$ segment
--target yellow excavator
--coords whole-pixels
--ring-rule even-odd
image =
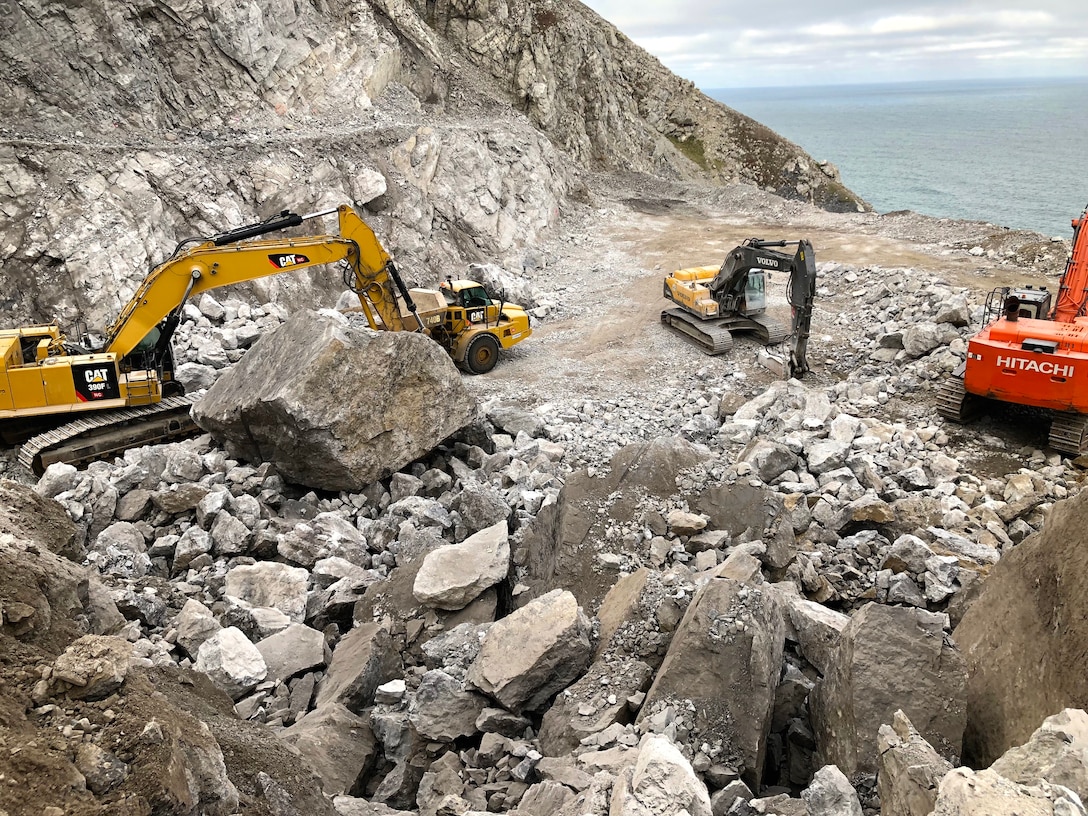
[[[95,349],[69,342],[57,325],[37,325],[0,331],[0,434],[6,444],[20,444],[19,462],[39,473],[52,462],[86,463],[137,446],[186,436],[197,430],[188,415],[193,400],[175,378],[171,341],[188,298],[212,289],[313,266],[340,263],[346,284],[359,298],[359,309],[372,329],[424,332],[445,348],[457,364],[476,374],[492,370],[502,349],[507,349],[532,335],[526,310],[493,297],[474,281],[445,281],[438,290],[408,289],[377,236],[349,205],[335,209],[303,215],[285,211],[267,220],[205,238],[183,240],[168,260],[153,269],[115,320],[106,329],[104,342]],[[339,216],[339,234],[255,239],[332,213]]]

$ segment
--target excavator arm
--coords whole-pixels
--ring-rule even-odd
[[[772,251],[767,247],[780,247],[788,245],[786,241],[766,241],[750,237],[728,254],[717,274],[709,284],[708,289],[723,311],[729,311],[736,307],[727,299],[734,298],[743,293],[744,287],[752,269],[760,269],[771,272],[788,268],[793,259],[782,253]]]
[[[798,248],[791,265],[791,272],[787,290],[787,299],[792,308],[792,332],[787,377],[800,379],[810,370],[807,361],[807,348],[810,331],[817,276],[814,253],[810,241],[803,239],[798,242]]]
[[[1080,217],[1071,221],[1074,231],[1071,254],[1060,282],[1058,295],[1053,312],[1050,317],[1053,321],[1071,324],[1076,317],[1085,315],[1088,310],[1088,233],[1083,229],[1088,218],[1088,207]]]
[[[375,235],[350,206],[345,205],[333,210],[302,216],[286,212],[270,220],[216,235],[182,251],[180,247],[173,257],[153,269],[114,322],[108,328],[104,350],[122,358],[143,347],[167,348],[184,303],[190,298],[212,289],[314,266],[341,262],[345,263],[345,282],[359,297],[361,307],[372,329],[381,324],[393,330],[420,330],[423,324],[414,316],[415,306],[391,259]],[[339,235],[322,235],[256,240],[247,240],[266,233],[276,231],[334,212],[339,215]],[[397,297],[401,297],[413,317],[403,318]]]

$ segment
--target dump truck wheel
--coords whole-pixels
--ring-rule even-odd
[[[481,334],[470,342],[465,359],[465,366],[474,374],[484,374],[490,372],[497,363],[499,350],[499,343],[492,334]]]

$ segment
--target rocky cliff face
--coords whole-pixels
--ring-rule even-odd
[[[509,96],[511,103],[583,165],[625,168],[675,179],[709,178],[757,185],[784,197],[805,199],[831,211],[853,211],[863,206],[842,184],[837,171],[831,164],[815,162],[799,148],[758,123],[699,92],[692,83],[671,73],[657,60],[579,2],[568,0],[496,0],[489,2],[415,0],[431,25],[472,62],[489,72]]]
[[[118,311],[149,267],[166,256],[178,240],[235,226],[286,208],[307,212],[349,201],[361,207],[412,282],[429,283],[484,259],[520,272],[544,263],[532,247],[566,209],[587,197],[581,168],[627,168],[679,178],[703,176],[752,183],[831,208],[856,208],[860,202],[796,147],[697,92],[576,2],[467,3],[343,0],[244,2],[240,0],[136,0],[129,3],[14,1],[0,5],[0,213],[1,308],[16,321],[83,318],[98,328]],[[270,278],[253,287],[258,297],[298,305],[331,305],[340,286],[336,277],[315,273]]]

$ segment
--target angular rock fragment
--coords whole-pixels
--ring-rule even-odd
[[[463,608],[484,590],[505,579],[510,567],[509,537],[506,522],[502,521],[472,535],[461,543],[440,547],[426,555],[415,579],[413,594],[420,603],[440,609],[455,610]]]
[[[641,722],[660,705],[691,702],[695,709],[694,738],[702,742],[722,741],[725,757],[741,770],[743,779],[758,789],[784,649],[785,624],[775,593],[765,586],[745,584],[730,578],[712,578],[696,593],[674,637],[642,707],[639,717]]]
[[[257,642],[256,647],[264,659],[268,670],[267,678],[271,680],[283,681],[325,664],[327,647],[323,633],[304,625],[295,623],[277,633]]]
[[[357,715],[338,703],[330,703],[313,710],[294,724],[280,732],[280,738],[297,748],[308,765],[321,780],[323,792],[331,797],[352,792],[361,777],[370,769],[378,755],[377,743],[367,718]]]
[[[460,737],[476,733],[476,721],[489,701],[478,693],[465,689],[464,685],[441,670],[432,670],[423,675],[409,711],[409,720],[422,737],[440,742],[452,742]]]
[[[693,816],[711,816],[712,811],[709,794],[703,782],[697,777],[690,764],[676,746],[665,737],[649,734],[642,738],[634,766],[625,768],[619,774],[613,794],[611,812],[632,816],[655,816],[659,814],[685,812]]]
[[[216,685],[236,700],[240,699],[265,678],[267,669],[262,655],[240,630],[234,627],[227,627],[212,635],[199,647],[194,669],[208,675]]]
[[[479,654],[468,670],[468,682],[516,713],[536,710],[552,696],[579,677],[588,664],[591,653],[590,624],[571,592],[557,589],[538,598],[492,625],[485,636]]]
[[[822,762],[838,766],[845,773],[876,770],[876,745],[879,726],[892,720],[895,710],[900,707],[942,756],[959,758],[966,715],[966,671],[962,655],[947,636],[947,616],[914,609],[869,603],[855,614],[842,633],[840,650],[829,670],[816,686],[809,704]]]
[[[123,638],[107,636],[85,635],[72,643],[54,662],[51,680],[54,687],[75,699],[100,700],[117,691],[125,681],[131,665],[133,647]]]
[[[372,704],[377,687],[400,675],[399,659],[394,650],[387,629],[379,624],[360,624],[344,636],[336,646],[325,677],[319,686],[315,703],[315,709],[333,702],[339,702],[357,714]]]
[[[881,724],[878,736],[879,767],[878,780],[882,816],[930,816],[935,806],[940,782],[952,768],[951,763],[939,755],[918,733],[902,710],[896,710],[891,725]]]
[[[280,610],[296,623],[304,620],[306,609],[308,574],[305,569],[269,561],[264,561],[249,565],[239,565],[228,570],[224,590],[225,594],[237,598],[254,607],[268,607]]]

